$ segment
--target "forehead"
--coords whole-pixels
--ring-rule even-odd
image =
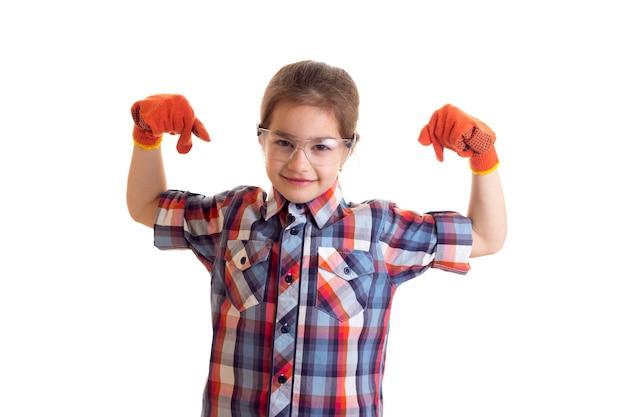
[[[268,129],[280,131],[302,139],[306,139],[324,137],[340,137],[339,123],[332,112],[323,108],[305,105],[296,105],[285,103],[281,103],[274,108]]]

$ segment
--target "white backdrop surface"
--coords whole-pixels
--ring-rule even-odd
[[[449,101],[488,123],[496,132],[509,216],[509,237],[502,252],[475,260],[467,277],[431,271],[399,288],[394,303],[384,388],[385,416],[616,416],[626,416],[626,288],[624,266],[624,223],[625,81],[623,14],[615,2],[530,1],[513,5],[488,1],[388,2],[328,1],[217,2],[167,1],[83,2],[64,0],[3,3],[0,7],[0,112],[4,139],[0,144],[2,244],[0,262],[0,415],[9,417],[54,416],[198,416],[210,352],[209,275],[189,252],[160,252],[152,246],[152,231],[131,221],[125,207],[125,179],[132,149],[130,107],[134,101],[155,93],[185,94],[214,139],[209,145],[198,141],[189,155],[176,155],[174,137],[163,146],[170,187],[210,194],[244,183],[268,186],[254,132],[261,96],[270,77],[284,64],[311,58],[346,68],[358,84],[362,98],[359,148],[341,175],[347,199],[387,198],[415,211],[466,210],[470,179],[467,163],[447,152],[444,164],[435,161],[433,150],[417,144],[417,134],[435,109]]]

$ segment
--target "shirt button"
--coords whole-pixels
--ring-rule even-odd
[[[293,228],[290,230],[290,234],[293,235],[294,235],[298,234],[298,230],[297,228]]]
[[[280,329],[281,333],[286,334],[284,333],[289,333],[290,329],[290,327],[286,325],[283,325]]]
[[[296,208],[299,210],[302,209],[303,205],[301,204],[296,204]]]
[[[288,214],[286,218],[287,222],[290,223],[294,221],[295,219],[295,218],[292,214]]]
[[[285,375],[281,374],[278,378],[278,382],[281,384],[283,384],[287,381],[287,377]]]
[[[291,284],[293,281],[293,276],[290,274],[288,274],[285,278],[285,282],[288,282],[286,283]]]
[[[245,256],[241,258],[240,261],[241,265],[244,265],[246,263],[247,259]]]
[[[344,274],[348,275],[348,273],[349,275],[351,271],[349,267],[345,267],[344,270]]]

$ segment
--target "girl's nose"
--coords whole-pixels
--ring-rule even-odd
[[[311,165],[305,152],[303,148],[295,148],[294,152],[288,162],[289,168],[300,171],[309,168]]]

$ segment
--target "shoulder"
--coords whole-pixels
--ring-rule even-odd
[[[222,191],[212,195],[207,195],[189,191],[173,190],[168,190],[161,195],[160,208],[166,208],[173,204],[178,207],[183,206],[188,207],[195,207],[220,206],[243,203],[248,205],[257,202],[262,206],[267,194],[262,188],[254,186],[238,186],[231,189]]]
[[[359,203],[353,202],[349,202],[346,207],[354,212],[358,212],[374,210],[378,211],[383,210],[388,210],[396,204],[388,200],[378,199],[370,199]]]

